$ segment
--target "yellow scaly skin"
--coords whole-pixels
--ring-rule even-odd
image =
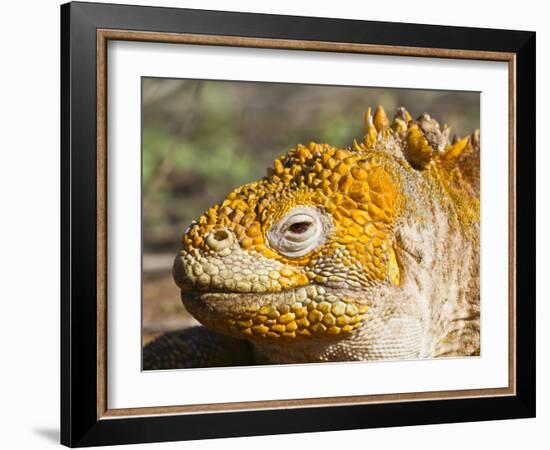
[[[479,343],[479,134],[449,142],[449,130],[425,114],[415,121],[400,107],[391,123],[380,105],[373,116],[369,110],[365,116],[366,134],[362,142],[345,149],[317,143],[298,146],[276,160],[265,178],[237,188],[220,204],[214,205],[187,229],[172,271],[187,310],[212,332],[236,338],[233,343],[248,341],[258,360],[285,363],[478,355]],[[195,365],[217,365],[198,358]]]

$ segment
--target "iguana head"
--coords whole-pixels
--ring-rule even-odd
[[[425,213],[433,187],[449,193],[449,209],[455,209],[454,217],[462,221],[475,220],[476,206],[463,192],[460,177],[443,168],[446,163],[459,157],[467,146],[468,138],[451,144],[437,123],[425,115],[414,122],[404,109],[399,109],[392,124],[379,106],[374,115],[366,114],[366,134],[362,143],[354,142],[352,148],[337,148],[327,144],[299,145],[277,160],[263,179],[237,188],[220,203],[213,206],[189,226],[183,237],[182,250],[176,258],[173,272],[186,308],[204,325],[220,332],[253,340],[284,345],[305,340],[337,340],[353,334],[360,328],[368,327],[376,309],[387,297],[399,295],[407,268],[401,256],[401,239],[411,221],[429,227],[430,215]],[[460,191],[461,206],[456,207],[451,196]],[[420,172],[431,172],[428,178]]]

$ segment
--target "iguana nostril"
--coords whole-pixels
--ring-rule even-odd
[[[232,235],[228,230],[224,229],[219,229],[209,233],[206,239],[206,245],[211,249],[218,252],[227,248],[233,244],[233,239]]]
[[[225,230],[217,230],[214,234],[213,236],[215,240],[219,241],[220,242],[229,239],[229,233]]]

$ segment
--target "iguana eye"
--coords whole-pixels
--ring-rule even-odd
[[[289,239],[294,240],[303,240],[309,236],[313,232],[315,232],[316,223],[315,218],[310,215],[306,214],[293,214],[287,216],[284,221],[282,229],[283,233],[287,235]]]
[[[295,234],[301,234],[305,232],[312,226],[311,222],[304,221],[302,222],[298,222],[291,225],[290,224],[289,231],[290,231]]]
[[[272,226],[268,233],[268,238],[272,247],[285,256],[294,257],[299,257],[304,255],[316,248],[324,242],[331,228],[331,223],[325,212],[316,207],[297,207],[292,210],[278,222]]]

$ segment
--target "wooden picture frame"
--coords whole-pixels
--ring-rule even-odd
[[[70,446],[83,446],[336,430],[436,423],[535,417],[535,33],[531,32],[374,22],[86,3],[76,2],[61,6],[61,143],[61,199],[62,205],[61,256],[62,266],[61,357],[61,443]],[[509,382],[506,388],[402,394],[224,403],[121,409],[110,409],[107,404],[107,310],[106,306],[107,240],[106,218],[107,142],[107,43],[111,40],[196,44],[205,45],[315,51],[484,60],[507,62],[509,70],[509,243]]]

